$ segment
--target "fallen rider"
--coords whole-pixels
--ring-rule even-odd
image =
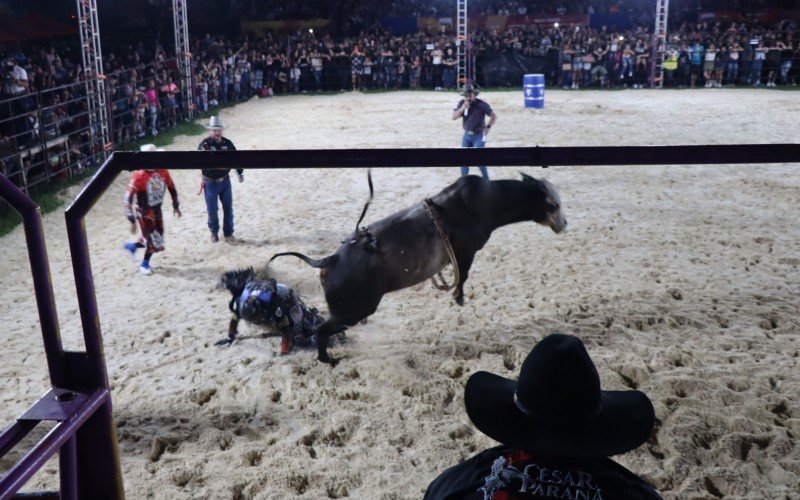
[[[249,268],[226,272],[221,279],[220,285],[230,291],[232,295],[229,307],[233,314],[228,328],[228,338],[215,342],[217,346],[231,345],[235,340],[238,333],[238,324],[240,319],[255,324],[267,326],[272,332],[282,335],[281,355],[289,354],[295,348],[316,348],[315,327],[325,321],[316,308],[309,308],[288,286],[278,283],[273,279],[258,279],[253,269]]]

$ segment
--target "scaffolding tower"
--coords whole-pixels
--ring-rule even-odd
[[[666,54],[666,46],[667,24],[669,0],[657,0],[655,19],[655,24],[653,36],[650,69],[650,77],[651,87],[662,88],[664,76],[663,65]]]
[[[101,147],[97,153],[104,159],[111,146],[111,139],[109,131],[109,115],[107,106],[106,93],[97,9],[97,0],[77,0],[77,7],[83,66],[83,78],[86,85],[87,108],[90,127],[91,143],[98,143]]]
[[[180,76],[180,85],[182,98],[186,112],[185,119],[191,119],[193,115],[194,105],[193,91],[194,89],[192,59],[189,42],[188,29],[187,7],[186,4],[188,0],[173,0],[174,31],[176,60]]]
[[[457,44],[457,58],[458,62],[457,69],[457,81],[459,85],[473,82],[473,71],[472,66],[469,61],[470,54],[469,45],[469,40],[467,28],[467,0],[457,0],[457,22],[456,26]]]

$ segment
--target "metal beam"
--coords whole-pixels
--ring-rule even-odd
[[[188,151],[184,152],[116,152],[105,166],[113,166],[114,171],[169,167],[174,170],[229,168],[344,168],[441,167],[467,165],[552,167],[560,166],[729,164],[760,163],[800,163],[800,144],[758,144],[754,145],[670,146],[592,147],[530,147],[482,148],[387,149],[275,150],[220,152]],[[84,190],[98,196],[89,183]],[[72,205],[87,202],[80,195]]]

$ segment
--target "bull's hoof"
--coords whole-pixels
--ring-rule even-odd
[[[325,357],[318,357],[318,361],[319,361],[323,363],[329,364],[332,368],[337,366],[338,365],[340,360],[338,359],[327,356]]]
[[[462,306],[464,305],[464,296],[463,295],[459,296],[453,297],[457,305]]]

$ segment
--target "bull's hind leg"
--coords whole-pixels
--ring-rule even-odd
[[[338,322],[328,319],[316,328],[315,333],[317,338],[318,358],[319,361],[335,366],[338,364],[338,360],[330,357],[327,352],[330,336],[334,335],[346,330],[347,327]]]

